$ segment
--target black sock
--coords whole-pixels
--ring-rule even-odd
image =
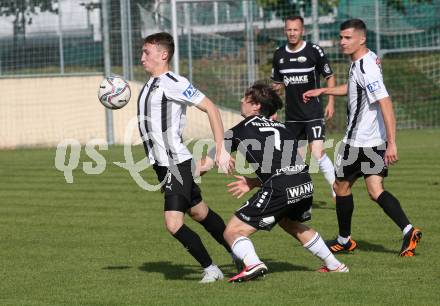
[[[353,196],[351,194],[347,196],[336,196],[336,207],[337,217],[339,228],[339,235],[343,237],[348,237],[351,233],[351,223],[352,215],[354,208]]]
[[[226,227],[224,222],[222,218],[216,213],[213,210],[209,209],[208,213],[205,219],[199,222],[211,235],[219,244],[223,245],[227,252],[231,253],[232,251],[230,247],[226,241],[224,239],[223,234]]]
[[[184,224],[183,224],[181,228],[173,235],[188,251],[200,264],[204,269],[212,264],[212,260],[202,242],[200,238],[197,234]]]
[[[376,201],[381,207],[384,211],[400,228],[402,231],[407,225],[411,224],[404,212],[397,198],[396,198],[390,193],[384,190],[379,196]]]

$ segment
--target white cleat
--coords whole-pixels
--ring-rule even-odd
[[[203,272],[203,277],[200,283],[209,283],[214,282],[218,280],[222,280],[224,277],[222,271],[215,265],[213,265]]]

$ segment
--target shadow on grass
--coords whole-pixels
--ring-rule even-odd
[[[336,208],[335,204],[333,203],[331,199],[330,200],[326,202],[324,201],[313,201],[312,206],[312,208],[317,209],[326,209],[335,210]]]
[[[370,242],[362,240],[356,240],[358,246],[358,250],[365,251],[375,252],[382,253],[393,253],[397,255],[399,251],[395,250],[391,250],[384,247],[383,245],[370,243]]]
[[[101,268],[104,270],[122,270],[129,269],[132,267],[130,266],[126,266],[123,265],[119,266],[109,266]]]
[[[277,273],[295,271],[312,271],[314,270],[304,266],[295,265],[289,262],[282,262],[271,259],[264,259],[264,263],[265,263],[269,270],[269,273]]]
[[[197,280],[201,279],[201,275],[202,271],[201,267],[197,265],[185,265],[173,263],[169,261],[160,261],[156,262],[146,262],[141,265],[138,269],[145,272],[162,273],[164,274],[165,279],[174,280]]]
[[[187,265],[175,264],[168,261],[160,261],[158,262],[145,262],[138,269],[145,272],[156,273],[162,273],[167,280],[197,280],[201,278],[202,268],[196,265]],[[306,267],[297,265],[286,262],[281,262],[270,259],[264,259],[264,263],[268,266],[269,273],[277,273],[293,271],[314,271]],[[231,264],[219,266],[226,277],[230,277],[236,274],[235,267]]]

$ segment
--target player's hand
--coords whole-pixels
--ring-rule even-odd
[[[234,172],[235,168],[235,159],[231,157],[231,156],[222,145],[221,148],[217,151],[216,156],[216,160],[215,162],[220,171],[227,174],[231,174]]]
[[[324,91],[324,89],[323,88],[319,88],[317,89],[309,90],[304,93],[303,92],[303,97],[304,103],[305,103],[309,102],[312,97],[317,97],[321,95]]]
[[[232,196],[237,198],[237,199],[241,198],[241,197],[252,189],[250,182],[250,179],[244,176],[240,176],[234,175],[234,176],[237,180],[228,184],[227,187],[229,187],[228,192],[232,194]]]
[[[325,108],[324,113],[324,115],[326,120],[331,120],[333,118],[334,114],[334,104],[330,103],[329,102]]]
[[[202,158],[196,162],[196,166],[195,170],[194,177],[198,177],[203,175],[214,167],[215,162],[210,158],[209,157],[206,157]]]
[[[389,143],[386,150],[384,160],[385,160],[385,164],[386,166],[393,165],[398,162],[397,148],[396,144],[391,144]]]

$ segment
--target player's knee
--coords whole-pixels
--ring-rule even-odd
[[[183,221],[169,218],[167,219],[165,219],[165,226],[168,232],[172,235],[173,235],[182,227],[183,223]]]
[[[324,155],[324,150],[323,152],[322,148],[316,148],[312,147],[311,153],[314,159],[317,161],[321,160],[321,159]]]
[[[206,217],[208,213],[209,209],[207,205],[203,202],[201,202],[196,205],[190,208],[187,212],[190,217],[194,220],[198,222],[203,221]]]
[[[333,183],[333,188],[337,196],[345,196],[350,194],[351,193],[350,186],[347,182],[341,182],[337,180]]]
[[[368,189],[368,194],[371,200],[376,201],[380,195],[383,191],[383,189]]]
[[[341,184],[336,180],[333,184],[333,188],[334,192],[338,195],[340,195],[342,188],[341,189]]]

